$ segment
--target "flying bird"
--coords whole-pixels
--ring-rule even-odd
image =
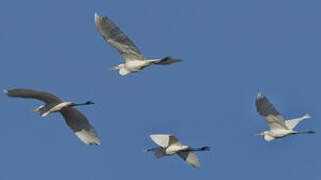
[[[30,98],[39,100],[44,102],[45,104],[31,110],[31,112],[35,112],[39,111],[41,116],[44,117],[51,113],[60,112],[64,118],[68,126],[73,130],[75,134],[80,140],[86,144],[91,145],[100,145],[100,141],[95,129],[89,122],[85,116],[79,111],[72,107],[77,106],[95,104],[90,101],[83,103],[78,104],[73,102],[65,102],[60,99],[54,95],[49,93],[28,89],[13,89],[11,90],[4,90],[4,92],[7,96],[11,97]]]
[[[166,134],[152,134],[154,135],[150,135],[150,137],[159,147],[152,148],[148,149],[145,149],[144,152],[154,151],[154,155],[158,158],[159,158],[176,154],[184,160],[189,164],[196,168],[200,167],[200,165],[199,161],[197,157],[194,153],[194,151],[209,151],[210,147],[206,146],[199,148],[191,148],[190,146],[184,145],[178,140],[175,136]]]
[[[259,93],[257,94],[255,105],[256,103],[256,108],[258,113],[265,119],[268,124],[270,128],[270,130],[269,131],[265,131],[257,134],[255,135],[259,136],[263,135],[266,142],[267,141],[271,141],[277,138],[281,138],[289,135],[298,134],[312,134],[316,132],[312,131],[307,131],[301,132],[295,131],[293,130],[298,123],[305,119],[308,119],[312,117],[308,114],[305,114],[304,116],[290,120],[284,120],[283,116],[278,112],[275,108],[263,94]]]
[[[160,65],[166,65],[181,61],[180,59],[170,58],[172,57],[166,57],[158,59],[146,59],[135,45],[119,28],[113,21],[106,17],[102,17],[95,13],[95,21],[96,27],[105,41],[115,48],[118,51],[125,61],[125,63],[120,64],[117,66],[110,68],[111,71],[115,70],[119,70],[119,74],[123,76],[133,72],[137,72],[144,68],[153,64]]]

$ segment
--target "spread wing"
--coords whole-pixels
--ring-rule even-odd
[[[55,103],[60,103],[62,102],[59,98],[52,94],[45,92],[38,91],[30,89],[13,89],[11,90],[4,90],[4,92],[7,96],[12,97],[29,98],[37,99],[42,101],[48,104]]]
[[[199,168],[200,166],[199,160],[198,159],[194,152],[178,151],[180,152],[177,152],[178,155],[189,164],[196,168]]]
[[[143,56],[139,50],[131,40],[121,31],[117,25],[108,18],[106,17],[102,17],[95,13],[95,21],[96,27],[104,39],[105,41],[118,50],[121,55],[125,60],[126,62],[132,60],[145,60],[144,56]]]
[[[181,143],[175,136],[166,134],[152,134],[154,135],[150,135],[150,137],[155,143],[161,147],[166,148],[171,145],[177,145],[181,146],[182,145]]]
[[[256,105],[257,111],[267,122],[271,130],[276,129],[288,129],[286,125],[285,126],[285,121],[283,117],[274,107],[264,95],[260,93],[259,92],[256,98]]]
[[[87,119],[81,112],[74,108],[70,107],[66,108],[64,108],[60,111],[64,118],[67,124],[74,132],[79,139],[86,144],[93,145],[100,145],[100,141],[98,136],[94,128],[89,122]]]

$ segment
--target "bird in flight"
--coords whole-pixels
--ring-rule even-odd
[[[149,136],[159,147],[152,148],[148,149],[145,149],[144,152],[146,152],[153,151],[155,156],[159,158],[176,154],[184,160],[189,164],[196,168],[200,167],[200,164],[198,159],[194,152],[197,151],[209,151],[210,147],[206,146],[199,148],[191,148],[190,146],[184,145],[178,140],[175,136],[167,134],[153,134]]]
[[[46,92],[43,92],[30,89],[13,89],[11,90],[4,90],[5,94],[10,97],[29,98],[36,99],[44,102],[45,104],[38,107],[30,111],[33,112],[40,112],[41,117],[44,117],[51,113],[57,112],[61,113],[65,120],[67,125],[73,130],[75,134],[80,140],[86,144],[91,145],[100,145],[100,141],[95,129],[89,122],[85,116],[79,111],[72,107],[77,106],[94,104],[93,102],[89,101],[79,104],[71,102],[65,102],[60,99],[54,95]]]
[[[137,72],[148,66],[153,64],[158,65],[166,65],[174,63],[181,61],[180,59],[171,58],[170,56],[158,59],[146,59],[135,45],[119,28],[113,21],[106,17],[102,17],[95,13],[95,21],[96,27],[105,41],[115,48],[118,51],[125,61],[126,62],[110,68],[111,71],[115,70],[119,70],[119,74],[123,76],[133,72]]]
[[[300,132],[296,131],[293,130],[296,125],[303,120],[311,118],[310,114],[305,114],[304,116],[290,120],[284,120],[283,116],[281,115],[269,101],[262,93],[258,93],[255,104],[256,104],[256,108],[258,113],[265,119],[271,129],[268,131],[266,131],[256,134],[258,136],[264,136],[265,141],[271,141],[277,138],[281,138],[289,135],[298,134],[312,134],[316,132],[312,131],[304,131]]]

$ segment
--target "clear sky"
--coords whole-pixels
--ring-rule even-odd
[[[260,1],[256,0],[202,1],[99,0],[95,1],[62,0],[48,1],[39,0],[31,1],[2,0],[0,8],[0,89],[29,88],[51,92],[67,101],[83,102],[89,100],[95,101],[96,105],[79,107],[95,127],[101,137],[102,145],[98,147],[84,145],[66,125],[61,115],[56,113],[43,118],[28,111],[43,103],[33,100],[8,98],[3,93],[0,97],[1,115],[0,180],[43,179],[49,180],[66,179],[89,180],[111,179],[115,180],[132,179],[136,180],[193,179],[228,179],[261,180],[282,179],[300,180],[304,179],[317,180],[321,179],[321,142],[321,104],[320,85],[321,69],[321,23],[320,1],[308,0]],[[122,61],[117,51],[103,41],[94,24],[94,11],[112,19],[136,44],[146,57],[155,58],[170,56],[183,59],[183,62],[163,67],[151,67],[124,77],[106,70]],[[297,126],[297,130],[315,130],[318,134],[292,136],[268,143],[254,134],[269,129],[266,123],[256,112],[254,102],[256,94],[261,91],[288,120],[310,112],[312,117]],[[173,133],[185,144],[196,147],[206,145],[211,146],[213,151],[197,153],[201,164],[199,169],[193,168],[176,156],[157,159],[150,153],[143,153],[142,149],[156,146],[148,137],[153,133]]]

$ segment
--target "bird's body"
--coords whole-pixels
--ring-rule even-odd
[[[200,164],[197,157],[193,152],[194,151],[205,151],[210,149],[210,148],[206,146],[201,148],[191,148],[190,146],[182,145],[180,141],[174,136],[173,135],[159,134],[153,134],[155,135],[150,135],[151,139],[160,147],[157,147],[144,150],[147,151],[154,151],[154,155],[158,158],[160,158],[166,156],[170,156],[176,154],[186,161],[188,163],[194,167],[198,167],[201,165]]]
[[[76,106],[94,104],[90,101],[81,104],[77,104],[72,102],[65,102],[61,100],[57,97],[49,93],[28,89],[14,89],[12,90],[4,90],[4,93],[10,97],[31,98],[40,100],[46,103],[45,105],[42,105],[30,111],[33,112],[40,112],[41,117],[44,117],[51,113],[60,112],[63,116],[67,124],[75,133],[78,138],[86,144],[93,145],[99,145],[100,141],[98,136],[95,130],[83,114],[73,107]]]
[[[171,64],[182,60],[169,57],[162,58],[158,59],[146,59],[135,45],[119,28],[116,24],[106,17],[102,17],[95,13],[95,21],[96,27],[106,42],[115,48],[120,54],[124,58],[125,62],[124,64],[120,64],[110,69],[111,70],[119,70],[119,74],[123,76],[134,72],[138,72],[144,68],[153,64],[164,65]]]
[[[61,109],[66,107],[70,107],[75,103],[69,102],[63,102],[56,104],[52,104],[42,105],[32,110],[31,111],[31,112],[35,112],[39,111],[42,118],[43,117],[44,117],[51,113],[57,112],[61,110]]]
[[[270,128],[270,130],[259,133],[256,135],[262,135],[266,141],[271,141],[275,139],[295,134],[301,134],[306,133],[310,134],[315,132],[310,131],[302,132],[294,131],[293,128],[301,121],[305,119],[311,118],[312,117],[308,114],[298,118],[290,120],[284,120],[283,116],[278,112],[265,96],[260,93],[259,92],[256,98],[256,105],[257,111],[267,122]]]

